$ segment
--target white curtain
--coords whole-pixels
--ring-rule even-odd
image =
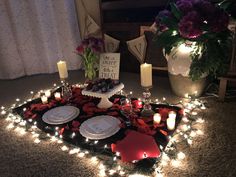
[[[80,38],[78,24],[75,7],[74,0],[0,0],[0,79],[10,79],[28,75],[43,73],[50,73],[57,72],[56,62],[62,58],[67,62],[68,69],[73,70],[81,67],[81,60],[75,53],[76,46],[81,42]]]

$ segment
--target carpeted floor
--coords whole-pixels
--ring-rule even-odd
[[[182,143],[178,148],[182,150],[187,156],[180,168],[174,168],[169,166],[164,169],[166,176],[170,177],[174,176],[185,177],[195,176],[204,177],[232,177],[236,176],[236,100],[232,100],[229,102],[220,103],[214,98],[207,98],[208,108],[205,112],[204,117],[205,121],[203,129],[205,134],[196,138],[190,148]],[[97,176],[97,167],[91,164],[88,160],[79,158],[64,152],[59,149],[62,146],[49,142],[43,142],[39,144],[34,144],[31,137],[18,135],[13,131],[6,130],[6,122],[0,119],[0,177],[7,177],[60,177],[64,176],[69,177],[84,176],[88,177],[93,176]],[[0,106],[10,106],[16,98],[24,99],[28,97],[31,90],[38,90],[48,88],[54,83],[59,81],[57,73],[48,75],[38,75],[12,80],[4,80],[0,81]],[[152,90],[153,98],[159,98],[166,97],[168,102],[175,102],[180,100],[171,93],[168,78],[153,77],[154,87]],[[121,73],[121,80],[125,85],[125,91],[133,91],[134,96],[140,97],[142,93],[138,74],[125,73]],[[70,73],[70,79],[71,83],[76,83],[84,80],[82,72],[74,71]]]

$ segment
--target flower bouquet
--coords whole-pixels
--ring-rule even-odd
[[[87,78],[89,80],[96,78],[99,64],[99,54],[103,51],[104,47],[104,43],[102,39],[99,39],[94,37],[91,37],[84,39],[80,45],[76,48],[77,54],[81,56],[83,63],[85,71],[85,78]]]
[[[193,81],[200,79],[202,75],[210,75],[215,77],[225,73],[228,68],[232,37],[231,31],[227,28],[229,23],[229,14],[218,4],[214,4],[207,0],[178,0],[175,2],[170,3],[170,8],[159,12],[156,18],[155,22],[157,29],[154,40],[156,41],[158,45],[164,49],[165,55],[169,55],[173,49],[183,44],[191,44],[192,49],[190,55],[192,60],[190,67],[189,76]]]

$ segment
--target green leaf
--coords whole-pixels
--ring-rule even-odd
[[[177,30],[178,28],[178,23],[175,19],[168,17],[164,17],[161,19],[161,23],[165,25],[169,28],[173,30]]]
[[[172,48],[177,46],[185,41],[185,40],[178,35],[178,34],[173,36],[173,30],[167,30],[161,33],[156,35],[154,39],[157,46],[165,49],[165,54],[169,54],[171,52]]]
[[[180,20],[182,16],[182,12],[179,10],[175,3],[170,3],[171,9],[171,11],[178,20]]]
[[[232,1],[230,2],[229,0],[225,0],[223,1],[218,4],[220,8],[223,8],[221,9],[226,10],[230,8],[231,6],[231,4],[232,6],[234,2]]]

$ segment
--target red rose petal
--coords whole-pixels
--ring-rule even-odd
[[[78,121],[73,121],[72,124],[72,126],[76,128],[80,126],[80,122]]]

